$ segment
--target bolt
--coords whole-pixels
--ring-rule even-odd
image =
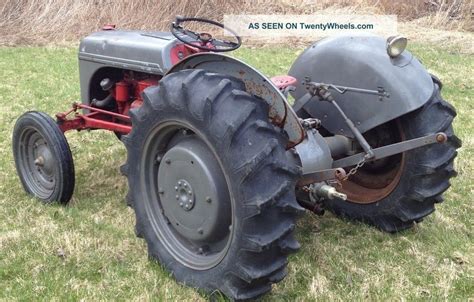
[[[183,186],[186,188],[187,188],[187,184],[185,182]]]
[[[158,193],[160,194],[164,194],[164,190],[161,188],[159,188]]]
[[[156,162],[157,163],[161,162],[162,158],[162,157],[158,155],[155,160]]]
[[[211,197],[206,197],[206,201],[207,203],[211,203],[212,201]]]
[[[171,160],[170,159],[166,159],[165,162],[166,164],[170,164],[171,162]]]
[[[188,194],[191,195],[192,195],[192,191],[188,191]]]
[[[186,209],[189,209],[189,205],[187,203],[185,206]]]
[[[200,254],[204,254],[208,252],[209,251],[209,247],[208,245],[204,245],[198,248],[198,253]]]
[[[175,191],[178,191],[178,186],[173,187],[175,188]]]
[[[438,133],[436,136],[436,141],[439,143],[443,143],[447,141],[447,137],[445,133]]]
[[[178,185],[181,186],[182,182],[180,181],[178,181]]]
[[[180,202],[179,204],[182,208],[184,206],[183,202]]]
[[[34,164],[37,166],[43,166],[44,164],[44,158],[41,156],[40,156],[34,160]]]
[[[183,129],[182,132],[183,135],[187,135],[187,130],[185,129]]]
[[[193,203],[192,199],[188,199],[188,201],[191,205]]]
[[[199,234],[202,235],[203,235],[204,232],[202,228],[199,228],[198,231]]]
[[[179,195],[177,195],[175,196],[177,200],[179,199]]]

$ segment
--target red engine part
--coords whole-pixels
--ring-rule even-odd
[[[120,81],[115,84],[115,98],[117,102],[127,102],[129,99],[129,90],[130,86],[129,83],[128,83],[124,81]]]
[[[141,106],[143,102],[141,95],[143,90],[151,86],[158,85],[159,79],[155,77],[145,77],[142,74],[141,79],[135,79],[132,74],[126,74],[123,80],[116,82],[113,90],[111,93],[115,100],[116,104],[116,111],[107,110],[83,104],[74,103],[72,109],[63,113],[56,114],[58,124],[63,132],[71,130],[100,129],[108,130],[124,134],[131,132],[131,121],[128,115],[131,108],[136,108]],[[84,108],[89,113],[81,114],[77,111]],[[71,113],[75,113],[73,118],[67,118]]]
[[[150,79],[145,79],[137,82],[136,91],[136,98],[131,104],[130,108],[136,108],[141,106],[143,102],[143,100],[141,96],[143,91],[147,88],[151,86],[155,86],[158,85],[158,80],[149,78]]]
[[[117,111],[120,113],[124,113],[125,110],[127,106],[127,102],[130,100],[129,93],[130,85],[126,82],[124,81],[120,81],[115,84],[115,98],[117,106]]]

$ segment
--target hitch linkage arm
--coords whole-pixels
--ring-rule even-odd
[[[296,101],[293,107],[295,111],[300,109],[316,95],[320,101],[326,101],[331,103],[336,109],[352,132],[355,138],[364,151],[360,153],[333,161],[332,169],[324,170],[306,174],[299,180],[298,185],[306,185],[311,182],[321,181],[323,179],[344,179],[346,173],[342,168],[356,165],[362,162],[372,161],[383,158],[435,143],[443,143],[447,141],[447,137],[445,133],[441,132],[432,134],[425,136],[373,149],[358,129],[337,103],[329,90],[330,88],[342,94],[348,91],[378,95],[381,99],[390,95],[381,87],[377,90],[369,90],[357,88],[338,86],[337,85],[311,82],[309,78],[305,78],[304,84],[308,93]]]
[[[329,88],[333,88],[338,92],[342,94],[348,91],[353,91],[363,93],[374,94],[379,95],[380,98],[384,96],[388,97],[388,93],[386,93],[382,88],[382,93],[380,89],[377,91],[355,88],[338,86],[329,84],[310,82],[308,77],[306,78],[304,84],[308,92],[312,96],[318,96],[321,101],[326,101],[331,103],[336,109],[344,120],[346,124],[350,129],[356,139],[365,152],[365,158],[370,159],[374,157],[374,155],[371,147],[367,141],[351,120],[347,116],[340,106],[337,103],[332,95],[329,91]],[[306,103],[311,98],[307,98]]]
[[[425,136],[381,147],[372,149],[373,155],[374,156],[366,161],[371,161],[391,156],[400,153],[435,143],[443,143],[447,141],[447,136],[444,132],[440,132]],[[341,168],[355,165],[366,156],[366,152],[362,152],[357,154],[337,160],[333,162],[333,168]]]

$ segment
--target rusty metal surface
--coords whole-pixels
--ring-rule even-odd
[[[397,186],[402,176],[404,165],[405,167],[406,153],[399,153],[389,157],[369,162],[354,175],[352,175],[346,180],[342,181],[339,191],[347,195],[347,201],[360,204],[368,204],[376,202],[388,196]],[[370,131],[366,134],[369,141],[371,141],[373,146],[377,147],[383,145],[391,144],[405,141],[406,137],[399,119],[383,126],[380,126]]]
[[[213,72],[216,72],[233,76],[242,80],[245,84],[248,92],[263,99],[270,106],[269,116],[273,123],[278,126],[283,128],[287,133],[289,138],[289,143],[287,147],[290,148],[301,142],[304,138],[304,131],[298,120],[297,116],[280,90],[264,75],[244,62],[225,55],[212,53],[193,54],[171,68],[167,74],[185,69],[194,69],[198,68]]]
[[[347,195],[347,200],[354,203],[367,204],[375,202],[387,196],[395,189],[399,182],[402,174],[406,155],[402,153],[400,162],[391,169],[381,174],[373,175],[369,173],[364,173],[364,171],[359,171],[357,175],[353,176],[354,178],[342,182],[342,187],[338,190]]]

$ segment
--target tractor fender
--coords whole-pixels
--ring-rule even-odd
[[[199,53],[187,57],[168,70],[167,74],[187,69],[202,69],[208,71],[232,76],[242,80],[245,84],[246,88],[249,93],[259,97],[264,101],[269,104],[269,116],[273,123],[279,126],[285,130],[289,138],[288,149],[300,143],[304,139],[305,134],[296,114],[293,109],[288,103],[285,97],[279,89],[264,75],[254,68],[239,60],[222,54],[212,53]]]
[[[298,79],[296,90],[291,94],[297,99],[308,93],[302,83],[305,77],[309,77],[311,81],[315,82],[374,90],[382,88],[389,93],[389,97],[379,98],[379,96],[352,92],[348,91],[343,94],[330,90],[337,103],[362,133],[393,119],[406,114],[419,108],[431,98],[434,90],[434,85],[430,75],[418,60],[411,53],[406,50],[398,57],[392,58],[387,54],[386,45],[386,40],[381,37],[370,35],[334,36],[318,41],[306,49],[296,60],[289,71],[289,75]],[[333,105],[328,102],[320,101],[313,97],[302,109],[311,116],[320,119],[324,128],[334,134],[339,134],[349,137],[353,137],[352,133]]]

